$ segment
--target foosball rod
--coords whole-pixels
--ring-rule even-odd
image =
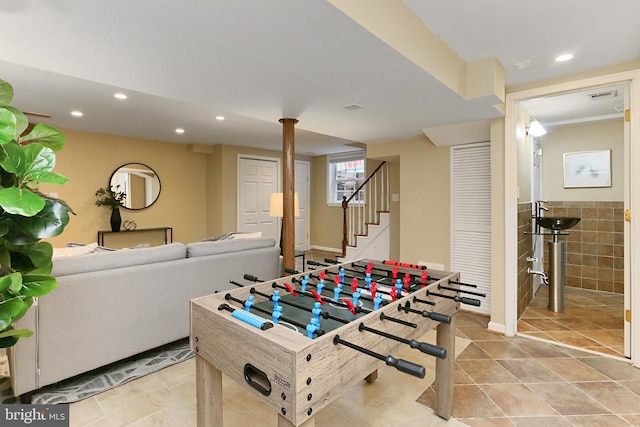
[[[365,295],[362,295],[358,298],[362,299],[373,302],[373,299]],[[302,280],[296,277],[292,278],[292,282],[297,283],[301,283]],[[341,293],[344,293],[351,296],[353,299],[353,293],[349,294],[349,293],[345,291],[341,291]],[[315,283],[308,283],[308,285],[313,286],[317,288],[317,284]],[[344,283],[342,283],[344,287],[345,286],[351,286]],[[366,288],[361,288],[364,289]]]
[[[426,294],[427,296],[432,295],[437,297],[451,299],[455,301],[474,306],[480,306],[481,302],[480,300],[471,298],[441,294],[437,293],[427,290]]]
[[[442,285],[438,285],[438,289],[442,289],[452,291],[463,293],[476,296],[485,297],[486,297],[486,294],[484,293],[475,292],[471,291],[467,291],[449,287]]]
[[[423,353],[442,359],[446,358],[447,353],[446,349],[424,342],[420,342],[416,340],[412,339],[411,340],[387,333],[383,331],[365,326],[364,323],[360,323],[358,329],[360,331],[367,331],[381,336],[390,339],[409,345],[413,349],[417,349]]]
[[[281,316],[280,319],[281,320],[303,329],[306,329],[306,325],[304,325],[292,319],[290,319],[284,316]],[[234,297],[229,294],[225,294],[225,299],[229,301],[229,300],[234,301],[244,306],[244,301]],[[254,305],[251,308],[262,313],[272,316],[273,312],[263,309]],[[321,329],[313,333],[319,336],[324,335],[325,331]],[[237,309],[237,310],[251,314],[250,312],[242,309]]]
[[[357,314],[356,307],[351,304],[343,303],[322,295],[312,290],[312,292],[310,293],[306,291],[297,291],[292,288],[287,284],[289,287],[277,284],[275,282],[271,284],[273,288],[277,288],[285,290],[295,295],[296,291],[297,292],[303,295],[314,299],[322,304],[326,303],[326,302],[344,307],[350,310],[354,315]],[[346,298],[345,301],[349,301]]]
[[[472,284],[466,283],[449,279],[448,282],[450,284],[454,284],[476,288],[479,286]],[[351,265],[360,268],[366,269],[367,266],[360,265],[355,262],[352,262]],[[433,281],[441,280],[442,278],[435,277],[431,276],[427,276],[428,281],[432,280]],[[373,270],[376,270],[388,273],[390,272],[390,270],[377,268],[374,267]],[[409,273],[411,277],[421,278],[421,275],[417,274],[413,274]],[[413,284],[418,284],[422,285],[422,283],[413,282]]]
[[[339,335],[335,335],[333,339],[334,345],[341,344],[380,360],[384,361],[387,366],[391,366],[404,373],[423,379],[426,373],[426,369],[422,366],[406,360],[393,358],[391,355],[385,356],[347,341],[341,339]]]
[[[281,304],[286,305],[302,310],[312,313],[312,309],[306,306],[301,305],[293,302],[287,301],[281,299],[278,303]],[[350,321],[339,317],[334,316],[327,312],[322,311],[320,315],[325,319],[329,319],[337,321],[345,324],[350,323]],[[254,288],[251,288],[250,291],[251,294],[255,294],[266,298],[272,301],[272,296],[259,291]]]
[[[347,275],[345,273],[345,277],[360,279],[364,280],[366,278],[362,277],[359,277]],[[381,290],[377,289],[377,292],[384,293],[382,294],[390,295],[390,292],[388,291]],[[319,276],[311,274],[310,273],[310,277],[316,279],[320,280]],[[344,286],[350,287],[352,285],[344,282],[342,282],[340,283]],[[367,286],[362,286],[358,285],[359,288],[365,290],[369,291],[370,290],[365,287]],[[338,274],[329,272],[325,272],[325,273],[332,274],[336,276],[338,276]],[[333,281],[329,279],[329,282],[333,283]],[[388,286],[392,286],[390,285],[385,285]]]
[[[224,303],[218,306],[218,310],[226,310],[231,312],[233,317],[259,329],[264,330],[271,328],[273,324],[265,319],[262,318],[244,310],[237,309],[231,308],[228,304]]]
[[[423,317],[429,318],[435,321],[447,324],[451,324],[451,316],[435,312],[431,312],[424,310],[418,310],[411,308],[409,300],[407,301],[404,306],[400,304],[398,306],[398,311],[405,311],[405,313],[412,312],[410,313],[419,314]]]

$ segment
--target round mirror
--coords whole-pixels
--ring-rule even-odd
[[[125,192],[126,198],[123,207],[127,209],[136,210],[147,208],[153,204],[159,196],[161,187],[159,178],[153,169],[141,163],[128,163],[118,168],[112,175],[110,179],[110,186],[114,188],[118,187],[119,191]]]

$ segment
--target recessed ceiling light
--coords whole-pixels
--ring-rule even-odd
[[[114,96],[117,99],[121,100],[125,100],[127,99],[127,95],[123,93],[115,93]]]
[[[75,117],[82,117],[83,115],[83,113],[81,111],[75,110],[71,112],[71,115]]]
[[[221,121],[225,120],[225,117],[220,115],[219,115],[215,117],[216,120]]]
[[[567,54],[563,54],[556,57],[555,60],[557,62],[563,62],[571,60],[573,58],[573,54],[569,53],[565,53]]]
[[[176,128],[175,131],[177,134],[184,134],[185,132],[186,131],[182,128]]]

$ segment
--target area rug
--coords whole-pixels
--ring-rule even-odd
[[[98,394],[191,358],[196,354],[189,348],[188,340],[184,339],[140,354],[118,362],[43,388],[27,396],[22,397],[22,403],[45,404],[72,403]],[[12,403],[20,403],[13,395],[8,374],[8,367],[4,361],[5,366],[0,365],[0,402],[5,404]],[[24,402],[25,398],[29,402]]]

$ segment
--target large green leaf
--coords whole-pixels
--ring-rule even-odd
[[[23,301],[24,305],[22,311],[15,315],[13,321],[14,322],[20,320],[32,305],[34,300],[33,297],[24,297]]]
[[[47,242],[39,242],[35,244],[23,246],[21,245],[13,245],[8,243],[6,246],[11,255],[11,267],[15,270],[25,273],[25,272],[43,274],[50,274],[52,267],[52,256],[53,250],[51,245]]]
[[[0,302],[0,330],[3,330],[10,326],[13,321],[14,317],[21,313],[25,304],[20,296],[14,298],[8,299]]]
[[[31,180],[38,183],[57,184],[64,184],[68,182],[68,178],[56,173],[50,172],[34,172],[29,176]]]
[[[26,170],[25,159],[25,154],[23,148],[15,141],[11,141],[0,146],[0,165],[6,172],[23,176]]]
[[[12,86],[7,82],[1,79],[0,80],[0,106],[8,106],[11,102],[13,98],[13,94],[14,94]]]
[[[13,112],[9,109],[5,107],[0,107],[0,144],[4,144],[8,142],[13,140],[16,133],[16,127],[17,121],[16,117]]]
[[[0,339],[10,337],[29,337],[33,335],[33,331],[24,328],[22,329],[10,329],[6,330],[1,333],[0,334]]]
[[[16,128],[14,138],[16,141],[27,128],[30,123],[24,113],[19,110],[15,108],[10,106],[6,106],[6,108],[13,113],[16,119]]]
[[[53,276],[36,274],[25,274],[23,277],[23,288],[21,293],[26,296],[37,297],[45,295],[57,287],[57,280]]]
[[[38,123],[34,127],[31,132],[19,139],[19,141],[23,146],[34,142],[38,142],[54,151],[58,151],[62,149],[65,141],[65,137],[63,133],[54,127],[42,123]]]
[[[10,215],[11,225],[9,231],[3,236],[6,240],[14,244],[23,245],[34,243],[39,240],[45,238],[54,237],[58,235],[62,232],[69,221],[69,214],[66,206],[62,203],[56,200],[46,199],[45,206],[42,210],[32,217],[25,217],[14,215]]]
[[[0,294],[8,290],[12,293],[17,294],[22,286],[22,275],[16,272],[2,277],[0,279]]]
[[[0,189],[0,205],[7,213],[17,215],[28,217],[32,217],[42,210],[45,206],[45,201],[36,194],[29,190],[15,187],[9,187]]]

